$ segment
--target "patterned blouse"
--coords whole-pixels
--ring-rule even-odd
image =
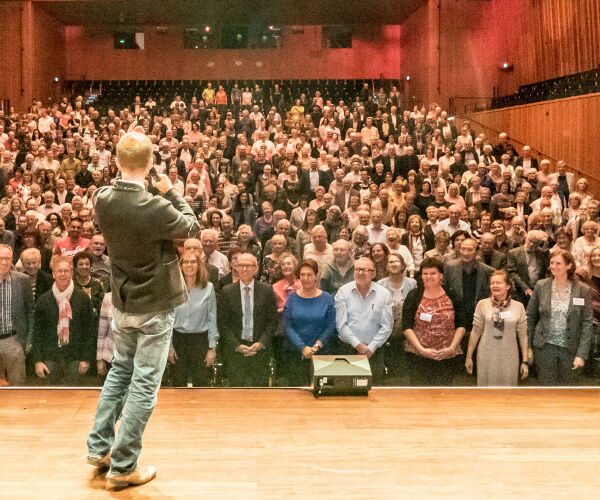
[[[549,331],[546,343],[562,347],[567,347],[568,345],[566,338],[567,324],[567,315],[569,307],[572,287],[571,281],[566,288],[561,290],[557,287],[553,281],[552,285],[551,300],[551,313]]]
[[[423,297],[417,309],[413,331],[421,344],[425,348],[441,349],[449,347],[452,342],[455,333],[454,312],[453,305],[448,295],[445,293],[438,297],[433,299]],[[412,344],[407,340],[405,344],[405,351],[415,354],[419,354]],[[459,345],[454,354],[448,357],[462,354],[462,350]],[[431,315],[431,321],[426,320],[427,315]]]

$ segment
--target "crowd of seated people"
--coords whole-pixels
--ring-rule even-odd
[[[201,386],[218,383],[234,386],[305,385],[310,383],[311,357],[324,354],[360,354],[369,358],[375,384],[459,385],[571,385],[598,382],[600,303],[599,202],[588,189],[588,182],[570,172],[565,162],[538,161],[527,146],[518,152],[504,133],[494,138],[475,133],[466,121],[459,130],[438,105],[404,111],[398,91],[365,85],[347,105],[320,94],[299,95],[292,106],[269,106],[212,84],[191,101],[147,95],[103,115],[79,98],[47,107],[35,101],[25,114],[0,114],[0,380],[2,384],[99,385],[111,367],[113,345],[110,253],[95,221],[93,193],[117,179],[116,145],[122,135],[135,126],[143,127],[154,145],[154,170],[167,176],[197,215],[202,228],[196,237],[178,242],[180,268],[190,296],[177,310],[164,384]],[[147,177],[147,191],[158,196],[151,174]]]

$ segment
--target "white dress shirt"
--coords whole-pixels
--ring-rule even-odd
[[[211,254],[207,260],[208,263],[218,268],[218,275],[220,279],[225,276],[229,273],[230,269],[228,260],[226,256],[219,251],[215,250]]]

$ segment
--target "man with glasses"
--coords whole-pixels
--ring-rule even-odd
[[[356,261],[354,268],[354,281],[341,286],[335,296],[336,322],[339,338],[342,342],[340,348],[342,354],[358,354],[368,356],[375,384],[381,384],[384,376],[384,361],[383,352],[380,348],[384,345],[393,330],[393,304],[391,294],[383,287],[373,281],[375,274],[375,265],[373,261],[365,256]]]
[[[218,317],[218,328],[222,341],[227,374],[230,386],[264,386],[268,384],[269,365],[271,349],[271,339],[277,327],[277,302],[272,287],[255,279],[258,269],[257,258],[249,253],[243,253],[238,257],[236,266],[240,280],[236,283],[223,287],[217,309]]]

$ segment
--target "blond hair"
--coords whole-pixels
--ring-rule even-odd
[[[138,132],[129,132],[120,139],[117,145],[117,156],[120,169],[130,171],[143,170],[148,166],[152,153],[152,143],[149,138],[145,134]]]

